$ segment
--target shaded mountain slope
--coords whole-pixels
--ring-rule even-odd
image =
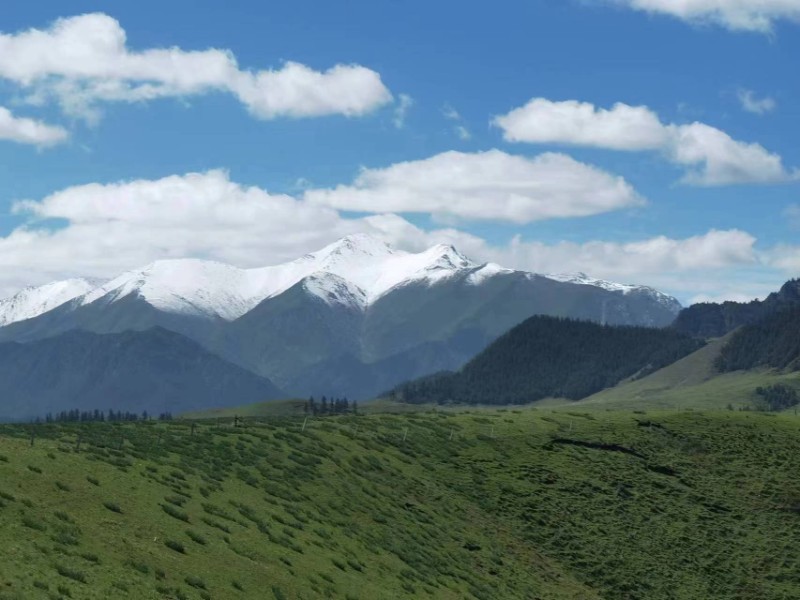
[[[764,301],[754,300],[747,303],[734,302],[712,303],[698,303],[682,310],[675,320],[673,327],[680,332],[702,338],[710,338],[723,336],[739,327],[752,324],[770,315],[795,306],[800,306],[800,279],[789,280],[778,292],[771,293]]]
[[[13,343],[0,344],[0,379],[3,383],[0,399],[0,417],[17,419],[42,416],[46,413],[77,408],[82,410],[107,409],[155,413],[167,411],[176,413],[222,405],[234,405],[282,397],[283,393],[268,380],[221,359],[187,338],[162,328],[154,328],[146,331],[99,335],[83,331],[71,331],[55,337],[25,344]]]
[[[557,318],[538,316],[525,321],[502,336],[472,360],[460,372],[438,374],[399,386],[390,394],[400,401],[421,403],[521,404],[552,396],[576,400],[611,386],[628,377],[654,371],[679,359],[698,349],[703,343],[672,330],[637,327],[615,327]]]
[[[715,362],[715,367],[722,372],[727,372],[765,367],[796,370],[800,367],[800,305],[768,315],[753,324],[745,326],[733,333],[730,340],[722,349]]]

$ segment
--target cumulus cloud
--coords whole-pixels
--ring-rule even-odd
[[[796,0],[611,0],[617,4],[649,13],[668,15],[694,24],[712,24],[722,26],[733,31],[748,31],[766,33],[772,32],[774,23],[782,19],[800,23],[800,1]]]
[[[183,97],[217,91],[233,94],[256,118],[269,119],[280,117],[310,117],[334,114],[359,117],[391,101],[392,96],[382,82],[379,74],[363,66],[339,64],[321,72],[295,62],[288,62],[279,68],[256,71],[241,69],[231,50],[215,49],[189,51],[176,47],[132,51],[127,46],[126,33],[118,21],[102,12],[59,19],[47,29],[36,29],[0,35],[0,76],[29,91],[28,101],[42,104],[54,97],[67,113],[91,119],[98,116],[97,104],[103,102],[136,102],[168,97]]]
[[[524,242],[519,238],[515,238],[499,257],[514,265],[526,265],[534,271],[545,272],[559,271],[563,272],[586,271],[600,276],[626,280],[644,273],[665,274],[705,269],[717,269],[756,263],[757,257],[754,247],[756,240],[751,234],[738,230],[712,230],[702,235],[681,239],[658,236],[644,240],[624,243],[603,241],[592,241],[580,244],[566,241],[551,245],[535,242]]]
[[[781,244],[771,249],[767,254],[767,259],[770,265],[775,268],[783,271],[792,277],[797,277],[800,272],[800,246],[785,244]]]
[[[505,139],[512,142],[547,143],[597,147],[625,151],[660,151],[667,160],[689,169],[682,181],[696,185],[724,185],[746,183],[776,183],[797,179],[800,175],[797,170],[790,172],[785,168],[779,155],[770,152],[759,144],[737,141],[723,131],[700,122],[683,125],[664,124],[655,112],[644,106],[632,106],[617,102],[611,109],[603,109],[589,103],[570,100],[557,102],[542,98],[534,98],[525,105],[493,119],[493,124],[501,128]]]
[[[67,188],[40,199],[17,202],[14,210],[26,223],[0,239],[0,297],[11,294],[25,285],[38,284],[71,276],[109,277],[163,258],[195,257],[218,260],[244,267],[264,266],[294,259],[353,232],[373,233],[400,248],[417,251],[438,243],[450,243],[477,261],[493,261],[508,267],[545,273],[583,271],[592,275],[624,282],[646,284],[678,295],[684,300],[745,294],[762,295],[779,286],[784,270],[765,283],[765,269],[791,269],[800,262],[798,248],[778,248],[763,254],[755,250],[755,238],[739,230],[715,231],[680,239],[661,236],[626,242],[604,240],[546,243],[517,237],[506,243],[492,243],[477,235],[454,227],[423,229],[399,215],[373,207],[366,216],[355,217],[304,198],[270,193],[262,188],[235,183],[224,170],[215,170],[148,180],[137,180],[106,184],[90,184]]]
[[[772,111],[776,108],[777,104],[773,98],[769,97],[758,98],[753,91],[745,89],[741,89],[736,93],[743,110],[755,114],[762,115]]]
[[[511,142],[558,143],[599,147],[621,150],[640,150],[657,149],[666,144],[668,135],[658,116],[646,107],[640,106],[636,107],[618,103],[608,110],[596,107],[592,104],[573,100],[556,102],[543,98],[534,98],[525,105],[493,119],[493,123],[502,129],[506,140]]]
[[[531,158],[512,155],[496,150],[478,153],[446,152],[426,159],[399,163],[380,169],[363,169],[352,184],[305,192],[305,199],[315,204],[351,211],[427,213],[442,217],[453,217],[470,220],[479,219],[522,223],[555,218],[588,216],[642,204],[643,200],[625,180],[562,154],[548,153]]]
[[[42,147],[54,146],[63,142],[68,138],[68,132],[62,127],[50,125],[30,118],[17,117],[7,108],[0,106],[0,140],[5,140]]]

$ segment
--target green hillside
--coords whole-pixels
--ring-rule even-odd
[[[204,598],[479,598],[570,599],[793,598],[800,596],[800,482],[795,475],[800,464],[800,418],[735,412],[691,413],[560,412],[528,409],[318,418],[274,419],[233,429],[229,421],[112,424],[101,423],[0,427],[0,543],[5,557],[0,568],[0,598]]]
[[[755,391],[758,387],[784,383],[800,389],[800,373],[764,368],[724,373],[719,373],[715,366],[722,351],[737,334],[733,332],[724,337],[710,341],[706,346],[684,358],[643,378],[625,381],[614,387],[602,391],[578,403],[581,408],[625,409],[629,410],[646,409],[716,409],[754,407],[759,399]]]

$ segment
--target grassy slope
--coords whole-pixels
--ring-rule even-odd
[[[578,405],[584,408],[635,409],[725,409],[729,403],[735,407],[751,406],[756,398],[755,391],[757,387],[782,382],[800,386],[800,374],[766,370],[743,371],[723,374],[714,372],[713,363],[729,336],[709,342],[707,346],[669,366],[639,380],[627,381],[580,401]]]
[[[209,598],[524,598],[529,599],[792,598],[800,596],[800,518],[800,483],[794,475],[800,465],[800,419],[725,412],[652,414],[553,412],[527,410],[363,416],[315,419],[301,432],[302,419],[275,420],[238,429],[203,422],[192,437],[188,423],[127,425],[41,426],[33,448],[23,426],[0,428],[0,598]],[[605,449],[575,445],[567,440],[608,444]],[[166,547],[165,541],[181,543],[185,554]],[[82,450],[75,452],[77,431],[81,431]]]

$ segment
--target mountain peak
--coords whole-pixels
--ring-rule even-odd
[[[373,235],[364,233],[358,233],[349,235],[327,246],[321,250],[306,256],[320,258],[325,258],[348,257],[356,255],[371,257],[377,257],[390,255],[395,253],[391,246],[381,239]]]

